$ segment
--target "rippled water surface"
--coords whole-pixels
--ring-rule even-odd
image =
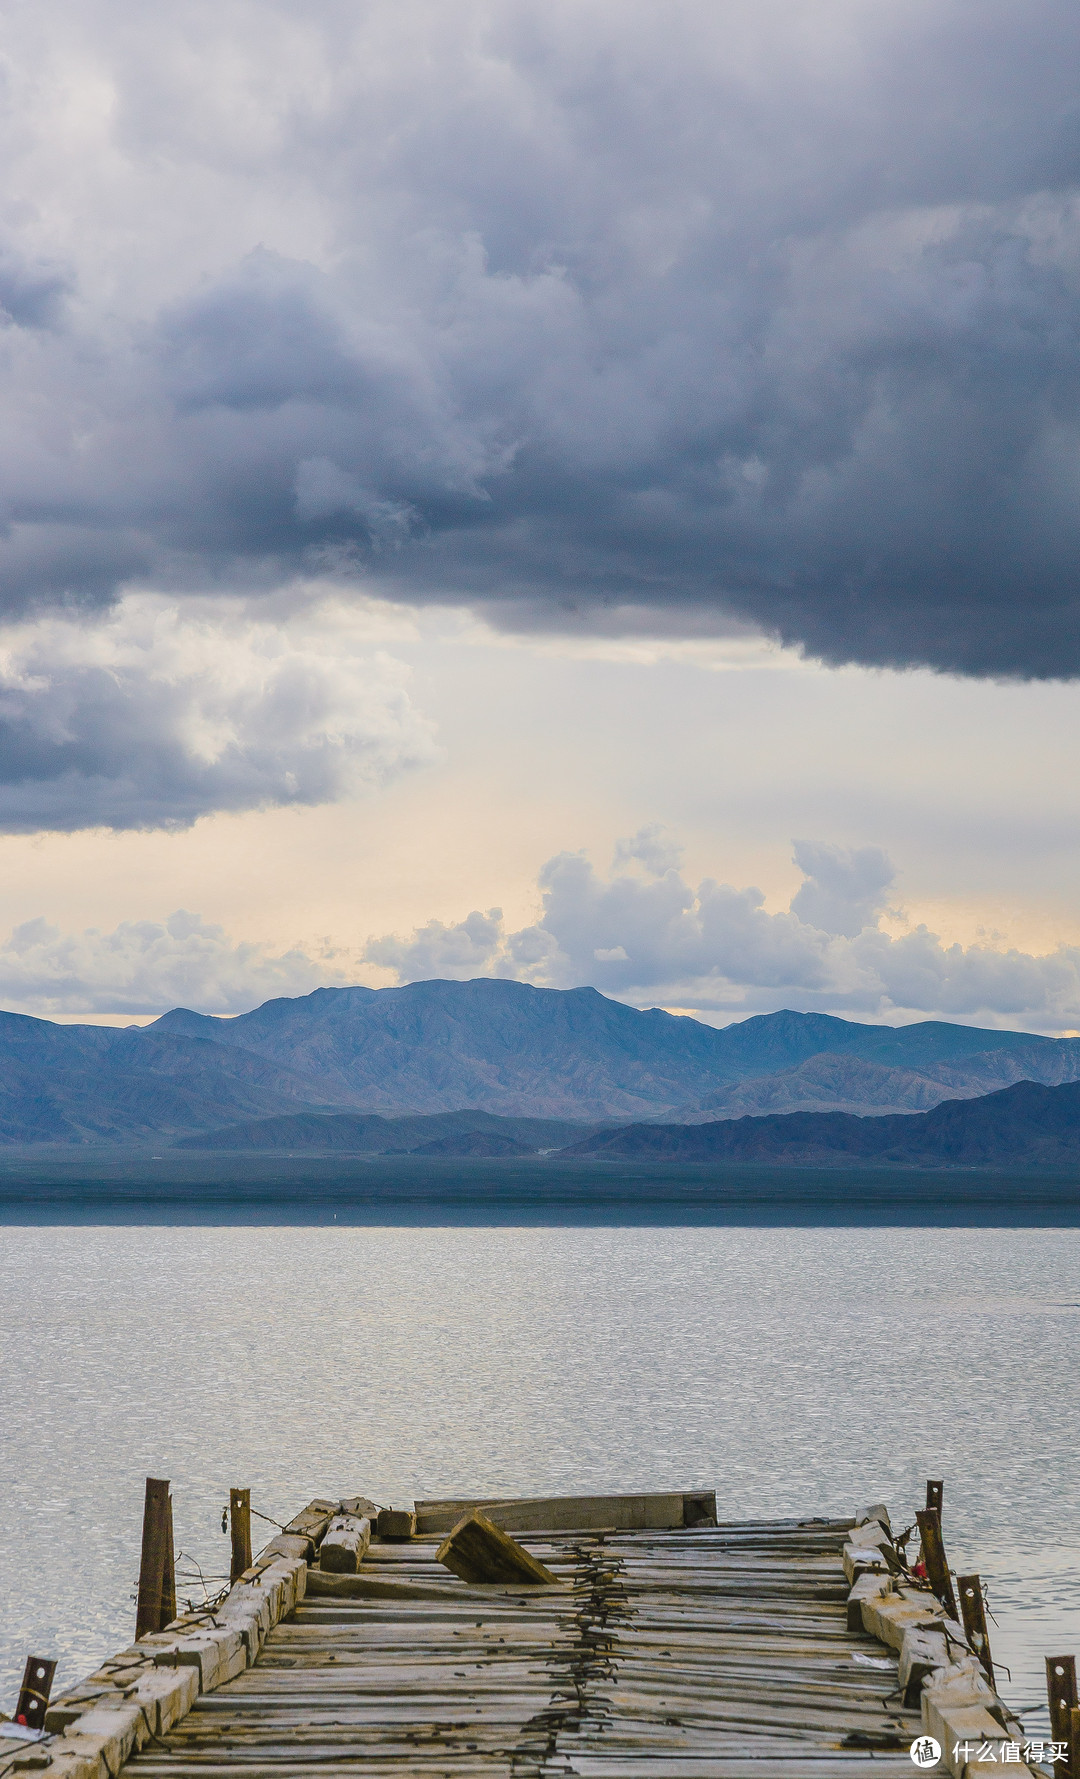
[[[945,1533],[955,1567],[978,1569],[989,1582],[996,1656],[1012,1667],[1015,1705],[1040,1701],[1043,1655],[1080,1649],[1080,1449],[1077,1378],[1080,1301],[1080,1230],[847,1228],[67,1227],[0,1228],[0,1706],[10,1709],[25,1653],[59,1655],[59,1684],[131,1638],[143,1484],[147,1473],[172,1478],[178,1545],[210,1577],[228,1562],[220,1515],[230,1485],[251,1486],[254,1506],[282,1521],[314,1494],[364,1492],[385,1503],[453,1493],[548,1493],[716,1486],[721,1516],[841,1514],[878,1498],[910,1518],[928,1475],[945,1478]]]

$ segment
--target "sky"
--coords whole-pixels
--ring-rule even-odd
[[[1080,1031],[1077,679],[1080,660],[1080,13],[1062,2],[671,0],[304,1],[131,6],[130,0],[14,0],[0,34],[0,1006],[49,1018],[141,1022],[178,1003],[225,1014],[322,985],[494,974],[688,1012],[717,1024],[784,1005],[888,1023],[930,1016],[1056,1033]]]

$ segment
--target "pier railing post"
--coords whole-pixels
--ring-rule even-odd
[[[1072,1727],[1072,1714],[1077,1705],[1077,1681],[1075,1656],[1069,1655],[1046,1659],[1047,1690],[1050,1716],[1052,1741],[1066,1746],[1066,1756],[1055,1763],[1055,1770],[1061,1779],[1076,1779],[1076,1770],[1073,1764],[1074,1746]]]
[[[918,1512],[916,1517],[921,1537],[922,1557],[926,1567],[927,1577],[936,1596],[946,1607],[951,1617],[957,1621],[959,1615],[941,1533],[940,1516],[937,1508]]]
[[[146,1484],[135,1638],[163,1629],[176,1617],[175,1568],[170,1484],[168,1480],[146,1478]]]
[[[250,1489],[230,1489],[229,1517],[231,1536],[231,1558],[230,1579],[233,1584],[252,1565]]]
[[[53,1680],[57,1664],[55,1660],[30,1656],[27,1660],[17,1702],[14,1720],[16,1724],[34,1730],[43,1730]]]
[[[978,1656],[990,1685],[996,1689],[996,1685],[986,1620],[982,1585],[979,1575],[958,1576],[958,1583],[963,1625],[969,1641]]]

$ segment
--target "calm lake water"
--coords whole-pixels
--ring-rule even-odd
[[[181,1568],[217,1577],[228,1563],[220,1516],[230,1485],[247,1485],[260,1512],[282,1521],[314,1494],[362,1492],[392,1504],[435,1495],[717,1488],[721,1517],[840,1514],[881,1498],[906,1522],[921,1504],[926,1476],[945,1477],[945,1532],[952,1562],[989,1580],[995,1654],[1013,1670],[1007,1693],[1018,1707],[1043,1700],[1042,1656],[1080,1649],[1080,1434],[1076,1377],[1080,1310],[1080,1229],[636,1227],[288,1227],[11,1226],[0,1229],[0,1705],[8,1709],[26,1653],[60,1656],[59,1685],[130,1639],[145,1475],[171,1477]]]

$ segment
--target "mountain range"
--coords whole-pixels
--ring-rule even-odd
[[[181,1142],[230,1149],[410,1150],[441,1143],[446,1152],[524,1153],[593,1138],[600,1124],[707,1126],[772,1115],[834,1113],[915,1119],[941,1102],[986,1095],[1024,1079],[1051,1086],[1080,1080],[1080,1042],[926,1021],[895,1028],[867,1025],[826,1015],[781,1011],[717,1029],[688,1017],[629,1008],[588,988],[560,991],[483,978],[472,982],[424,981],[398,989],[322,989],[304,997],[276,999],[233,1019],[175,1009],[142,1029],[71,1025],[0,1012],[0,1142],[37,1144]]]
[[[637,1125],[596,1134],[563,1150],[567,1158],[596,1157],[614,1160],[751,1163],[830,1167],[863,1164],[921,1167],[1038,1167],[1052,1169],[1080,1167],[1080,1081],[1053,1087],[1025,1081],[979,1098],[945,1102],[923,1114],[860,1117],[841,1113],[796,1113],[718,1121],[696,1125]]]

